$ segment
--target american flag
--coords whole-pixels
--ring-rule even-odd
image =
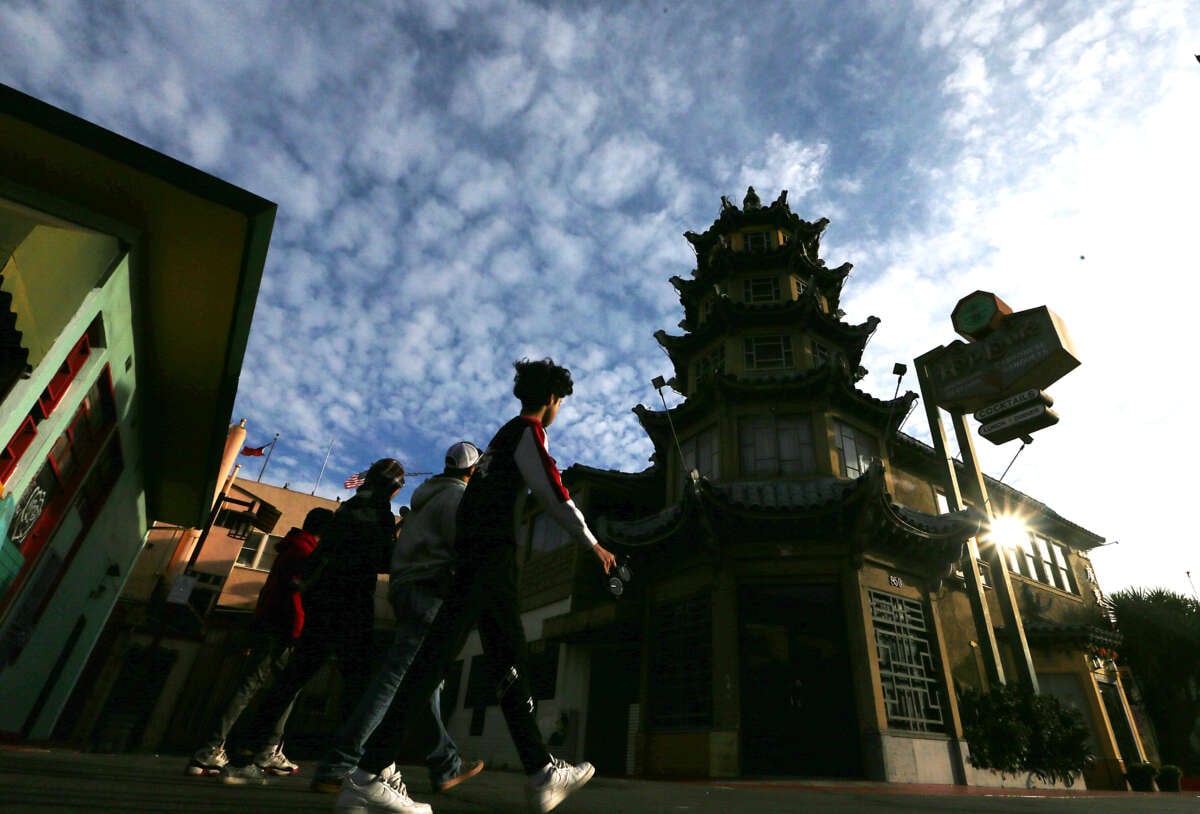
[[[365,483],[365,473],[360,472],[352,475],[345,480],[344,487],[348,489],[356,489]]]

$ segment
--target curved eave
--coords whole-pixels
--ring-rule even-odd
[[[1035,520],[1037,530],[1078,550],[1087,551],[1106,544],[1105,538],[1063,517],[1044,503],[1016,489],[989,476],[984,476],[993,505],[997,507],[1011,506],[1026,514],[1031,514]],[[932,446],[904,433],[897,433],[893,454],[900,462],[912,465],[938,478],[942,476],[936,452]],[[961,462],[956,461],[955,466],[960,478],[965,476],[965,468]]]
[[[1024,623],[1025,632],[1030,646],[1046,648],[1054,647],[1061,648],[1086,649],[1090,647],[1111,649],[1115,650],[1121,646],[1124,637],[1117,631],[1087,624],[1078,624],[1034,621]]]
[[[684,236],[699,253],[707,252],[719,244],[722,237],[742,229],[758,226],[773,226],[793,232],[802,237],[810,239],[818,238],[828,224],[827,218],[810,224],[793,213],[786,201],[786,192],[769,205],[744,210],[726,202],[719,216],[704,233],[685,232]]]
[[[773,325],[798,327],[835,342],[844,350],[855,366],[859,363],[865,345],[880,323],[880,318],[873,316],[855,326],[822,311],[810,289],[795,300],[765,304],[746,304],[723,297],[718,300],[709,318],[683,336],[663,335],[668,351],[676,347],[682,350],[709,342],[732,329]]]
[[[879,426],[887,437],[891,436],[896,425],[903,420],[917,396],[909,391],[894,399],[880,400],[854,387],[845,371],[836,366],[823,366],[798,373],[771,377],[739,378],[728,375],[714,376],[706,386],[680,404],[665,411],[651,409],[639,404],[633,408],[643,428],[658,445],[657,435],[668,431],[672,422],[677,429],[688,426],[693,419],[703,419],[718,401],[747,402],[761,402],[767,399],[803,399],[827,403]]]
[[[714,526],[728,530],[746,521],[760,526],[769,537],[771,528],[784,533],[795,533],[797,520],[815,523],[809,530],[817,536],[835,536],[844,540],[847,529],[854,528],[854,544],[861,550],[901,556],[910,562],[921,563],[936,570],[960,559],[963,541],[979,533],[981,522],[977,513],[970,510],[935,516],[894,505],[885,488],[882,465],[878,464],[858,479],[817,478],[804,480],[741,481],[714,483],[702,478],[695,492],[689,492],[683,501],[653,515],[634,521],[604,523],[604,539],[633,549],[671,542],[691,533],[706,515],[712,518]]]
[[[669,541],[687,526],[695,507],[694,501],[684,500],[646,517],[633,520],[612,520],[605,518],[600,518],[595,525],[595,533],[606,545],[613,544],[631,549],[651,547]]]

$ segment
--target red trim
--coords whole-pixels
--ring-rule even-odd
[[[546,476],[555,490],[561,502],[567,502],[572,498],[562,482],[555,460],[550,456],[546,447],[546,437],[544,428],[540,421],[533,419],[527,419],[535,436],[538,451]]]
[[[5,448],[0,451],[0,482],[5,481],[11,475],[24,452],[29,448],[37,434],[37,428],[32,416],[25,416],[18,429]]]
[[[86,332],[68,353],[66,358],[50,381],[38,400],[38,405],[41,410],[43,417],[48,416],[58,404],[90,354],[90,341]]]
[[[31,574],[35,571],[48,542],[54,537],[72,501],[77,497],[81,483],[111,439],[116,436],[116,408],[110,368],[106,365],[91,386],[99,386],[101,398],[91,409],[108,410],[108,420],[100,427],[88,446],[72,450],[79,455],[69,479],[65,481],[58,477],[59,486],[44,507],[41,514],[19,547],[26,561],[6,593],[0,599],[0,613],[6,610],[25,587]],[[46,459],[57,477],[59,468],[49,454]],[[84,517],[84,527],[79,534],[86,534],[92,523]],[[74,555],[73,548],[64,565],[64,569]],[[69,426],[62,434],[66,435],[71,431]]]

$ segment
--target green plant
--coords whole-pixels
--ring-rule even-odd
[[[960,706],[965,736],[970,745],[970,762],[977,768],[994,769],[1005,776],[1029,772],[1043,782],[1061,782],[1069,788],[1093,758],[1087,744],[1088,731],[1080,713],[1052,696],[1035,694],[1029,687],[1009,684],[984,693],[968,688],[960,691]]]
[[[1164,764],[1159,770],[1156,779],[1159,790],[1165,792],[1177,792],[1181,791],[1181,782],[1183,771],[1181,767],[1170,764]]]
[[[1154,780],[1158,770],[1152,763],[1137,762],[1128,764],[1126,771],[1126,778],[1133,791],[1151,792],[1155,791]]]

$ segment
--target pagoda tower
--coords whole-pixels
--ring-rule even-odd
[[[784,192],[766,207],[751,187],[739,207],[723,197],[719,216],[704,233],[685,232],[697,259],[689,278],[672,277],[684,312],[679,334],[655,333],[674,367],[668,384],[684,398],[674,406],[632,408],[654,445],[653,465],[637,474],[574,465],[563,476],[601,539],[625,566],[607,595],[591,558],[568,546],[550,550],[533,535],[523,573],[530,608],[562,602],[541,627],[544,638],[587,653],[589,691],[584,747],[596,766],[653,777],[842,777],[903,782],[992,785],[1005,781],[972,766],[957,701],[959,687],[986,688],[991,681],[979,652],[1002,618],[990,592],[991,568],[1005,566],[1017,581],[1035,663],[1068,698],[1078,684],[1094,719],[1103,718],[1101,694],[1119,697],[1119,677],[1106,672],[1107,690],[1095,690],[1084,657],[1089,648],[1112,645],[1114,635],[1096,622],[1099,593],[1085,553],[1103,540],[1037,501],[989,478],[993,504],[1002,503],[1029,519],[1029,540],[992,563],[971,561],[969,541],[986,533],[981,512],[947,510],[943,497],[945,466],[932,447],[898,431],[918,398],[912,391],[883,400],[861,390],[863,350],[881,320],[847,321],[840,302],[851,264],[829,268],[819,254],[826,220],[804,221],[791,211]],[[1113,784],[1121,749],[1109,738],[1088,784]],[[553,595],[544,587],[550,573],[573,574],[572,583]]]
[[[668,491],[674,495],[691,469],[712,482],[786,480],[826,477],[856,478],[864,474],[911,408],[916,397],[912,392],[887,402],[871,397],[854,386],[865,374],[861,361],[865,346],[880,321],[874,316],[859,324],[846,323],[840,305],[841,291],[851,269],[849,262],[831,270],[820,257],[820,238],[829,221],[806,222],[790,211],[784,191],[772,204],[764,207],[751,186],[740,209],[723,197],[720,216],[704,234],[685,233],[698,258],[691,279],[671,278],[684,310],[683,335],[654,334],[675,367],[670,385],[687,400],[668,415],[638,407],[634,409],[654,443],[659,461],[669,462]],[[672,424],[679,437],[679,451],[673,450]]]

